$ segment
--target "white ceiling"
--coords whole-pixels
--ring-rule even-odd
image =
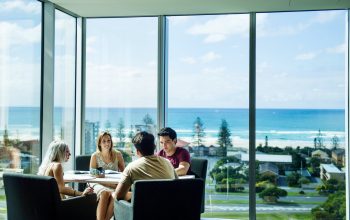
[[[316,10],[331,9],[350,9],[350,0],[48,0],[82,17],[98,17],[133,16],[173,15],[200,14],[233,13],[259,12],[276,11]]]

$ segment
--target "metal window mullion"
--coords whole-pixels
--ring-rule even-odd
[[[80,125],[81,137],[81,147],[80,145],[81,154],[85,154],[85,150],[87,146],[85,146],[85,113],[86,89],[86,18],[82,18],[81,23],[81,89],[81,98],[80,102],[81,110],[80,114],[81,118]]]
[[[256,220],[256,194],[255,189],[256,175],[255,168],[256,164],[255,162],[255,158],[256,126],[256,13],[252,12],[250,15],[250,32],[249,36],[250,40],[249,41],[249,220]]]
[[[75,137],[74,142],[75,140],[75,144],[74,159],[76,155],[81,155],[82,149],[81,150],[82,142],[82,132],[81,128],[82,120],[82,116],[81,114],[83,106],[81,105],[82,93],[82,84],[81,80],[82,76],[82,69],[81,65],[82,61],[82,18],[76,18],[76,60],[75,67],[76,71],[75,84]]]
[[[350,126],[349,118],[350,120],[349,109],[349,103],[350,91],[349,87],[350,83],[349,84],[350,72],[349,68],[350,62],[350,42],[349,38],[350,34],[350,9],[348,9],[347,11],[346,26],[347,24],[346,29],[347,29],[345,41],[347,42],[346,45],[347,45],[345,55],[345,81],[346,85],[345,104],[345,145],[346,165],[346,213],[347,219],[349,219],[350,211],[349,212],[350,199],[350,195],[349,176],[349,168],[350,164],[349,155],[349,143],[350,129],[349,124]]]
[[[168,95],[168,88],[167,83],[168,73],[167,62],[168,58],[167,54],[168,54],[167,29],[167,20],[166,16],[159,16],[158,19],[158,84],[157,89],[158,87],[157,108],[157,128],[158,130],[163,127],[167,125],[167,117],[168,101],[167,103]]]
[[[53,139],[53,133],[54,123],[53,119],[54,115],[54,58],[55,52],[54,48],[55,34],[55,8],[53,3],[47,2],[43,2],[42,29],[42,58],[41,91],[41,112],[40,129],[41,155],[44,155],[47,150],[49,144]]]

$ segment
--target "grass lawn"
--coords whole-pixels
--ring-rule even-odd
[[[299,192],[292,192],[288,191],[288,196],[300,196],[313,197],[322,196],[317,192],[310,192],[303,194],[299,194]],[[247,195],[248,197],[249,193],[250,192],[245,191],[241,192],[229,193],[227,194],[230,195],[236,195],[240,196]],[[206,190],[206,193],[209,194],[213,194],[226,195],[227,193],[225,192],[214,192],[214,190]],[[258,193],[257,194],[258,196]]]
[[[247,200],[211,200],[211,204],[215,205],[216,204],[233,204],[231,205],[238,204],[249,204],[249,201]],[[281,201],[276,203],[273,205],[291,206],[298,206],[301,204],[312,204],[319,205],[323,203],[323,202],[304,201],[298,203],[292,202]],[[260,199],[257,199],[259,200],[256,200],[256,204],[268,204]],[[206,205],[210,205],[210,201],[206,200]]]
[[[257,219],[262,220],[293,220],[300,219],[307,220],[312,219],[311,213],[257,213]],[[248,220],[249,218],[249,214],[247,213],[239,213],[235,212],[229,213],[224,212],[210,213],[209,212],[201,215],[201,217],[210,218],[218,218],[231,219]]]

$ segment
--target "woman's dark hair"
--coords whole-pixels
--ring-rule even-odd
[[[176,133],[173,129],[169,127],[164,127],[166,128],[162,128],[158,133],[158,136],[163,136],[161,137],[168,136],[169,136],[170,139],[173,140],[177,138],[177,134]]]
[[[154,154],[155,148],[155,142],[154,144],[155,139],[153,135],[144,131],[138,133],[133,137],[132,142],[137,150],[144,156],[149,156]]]

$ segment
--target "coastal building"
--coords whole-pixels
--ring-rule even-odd
[[[277,155],[267,154],[259,153],[261,154],[256,154],[256,160],[260,162],[261,163],[272,163],[276,165],[288,165],[292,163],[292,156],[290,155]],[[248,163],[249,161],[249,154],[245,153],[240,153],[240,155],[236,155],[238,159],[239,159],[244,163]]]
[[[311,157],[318,158],[319,158],[321,162],[326,163],[330,163],[331,160],[327,153],[319,149],[317,150],[316,150],[311,153]]]
[[[278,177],[279,173],[279,170],[277,165],[273,163],[269,162],[265,163],[259,164],[259,173],[262,175],[266,175]]]
[[[85,144],[86,148],[85,149],[85,154],[91,154],[96,151],[96,146],[97,138],[99,133],[100,123],[98,122],[93,122],[85,121],[85,134],[84,132]]]
[[[335,179],[339,181],[345,181],[345,172],[340,170],[333,164],[320,164],[320,177],[322,180],[326,180]]]
[[[332,150],[332,162],[339,166],[341,166],[345,167],[345,150],[343,149],[337,148],[339,149]]]

